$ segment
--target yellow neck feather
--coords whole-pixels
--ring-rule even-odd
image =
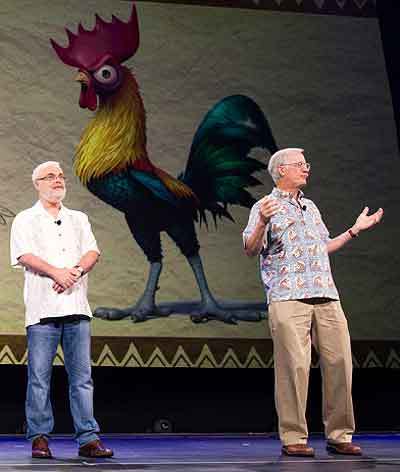
[[[100,178],[108,173],[122,170],[130,166],[137,159],[147,157],[146,146],[145,112],[136,81],[128,69],[124,67],[125,77],[119,91],[102,103],[95,115],[85,130],[76,151],[74,165],[75,173],[85,186],[91,178]]]

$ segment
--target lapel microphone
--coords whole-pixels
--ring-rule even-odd
[[[300,208],[304,211],[308,210],[307,209],[306,205],[304,205]],[[58,224],[61,224],[61,220],[60,223]]]
[[[60,226],[62,222],[59,218],[59,220],[55,220],[54,223],[58,225],[59,226]]]

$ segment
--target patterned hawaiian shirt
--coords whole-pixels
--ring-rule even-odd
[[[322,297],[338,300],[339,296],[332,277],[327,247],[329,239],[329,233],[322,219],[318,208],[311,200],[304,198],[304,194],[300,191],[299,202],[288,193],[274,188],[270,195],[280,203],[280,211],[272,217],[266,228],[265,233],[264,245],[260,255],[260,266],[261,276],[267,296],[267,302]],[[243,233],[244,244],[255,228],[259,218],[260,200],[254,204],[251,210],[248,223]],[[283,244],[283,251],[274,253],[274,247],[280,239]]]

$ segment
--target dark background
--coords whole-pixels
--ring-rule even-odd
[[[170,433],[274,433],[278,430],[274,404],[274,369],[215,369],[131,368],[121,369],[101,367],[92,369],[95,386],[95,414],[103,433],[150,433],[159,432],[157,420],[168,420],[171,425]],[[354,381],[353,394],[357,432],[386,431],[400,431],[400,410],[398,406],[400,395],[400,369],[369,368],[354,370]],[[0,433],[24,433],[24,410],[26,366],[1,366],[0,374],[10,388],[0,390],[0,402],[2,406]],[[66,375],[63,367],[54,367],[52,397],[56,423],[55,433],[69,433],[73,431],[68,400],[68,389]],[[319,369],[313,368],[311,372],[308,408],[309,432],[322,432],[321,409],[321,381]]]

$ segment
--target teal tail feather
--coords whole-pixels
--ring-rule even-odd
[[[216,224],[218,218],[224,217],[234,221],[228,210],[228,204],[234,204],[249,208],[254,204],[255,200],[246,188],[262,184],[254,175],[255,172],[265,170],[267,166],[248,155],[252,148],[265,148],[272,154],[278,149],[267,119],[258,105],[251,99],[243,95],[233,95],[223,99],[214,106],[207,114],[200,125],[194,137],[185,171],[178,177],[194,191],[200,202],[200,206],[198,210],[200,221],[207,223],[206,211],[210,212]]]

